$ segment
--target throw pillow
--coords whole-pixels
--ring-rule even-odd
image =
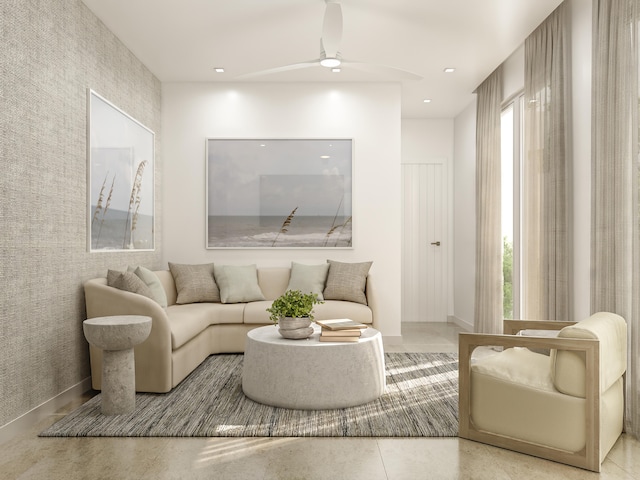
[[[201,264],[197,265],[177,264],[169,262],[169,268],[176,284],[177,296],[176,304],[185,304],[203,302],[220,302],[220,293],[215,281],[213,273],[214,264]]]
[[[291,274],[287,290],[298,290],[305,294],[309,293],[313,293],[317,294],[319,300],[324,300],[323,293],[329,269],[329,263],[314,265],[308,265],[292,262],[291,267]]]
[[[220,288],[220,297],[222,303],[241,303],[255,301],[266,300],[258,284],[256,265],[236,266],[226,265],[214,265],[215,278]]]
[[[373,262],[351,263],[345,263],[328,260],[329,268],[326,286],[324,290],[324,300],[345,300],[363,304],[367,304],[366,294],[365,296],[366,278],[368,273]]]
[[[108,270],[107,277],[107,284],[112,287],[122,290],[142,295],[149,298],[153,299],[153,295],[151,291],[143,281],[132,272],[123,272],[112,270]]]
[[[129,266],[128,271],[132,272],[142,280],[152,292],[153,298],[161,307],[166,308],[167,306],[167,299],[165,290],[157,276],[154,272],[142,266],[135,267]]]

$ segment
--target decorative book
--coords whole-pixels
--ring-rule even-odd
[[[357,322],[350,319],[333,319],[329,320],[316,320],[316,323],[322,327],[331,330],[344,330],[361,329],[365,329],[369,327],[365,324]]]

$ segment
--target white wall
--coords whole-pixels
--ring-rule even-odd
[[[402,119],[402,131],[401,135],[402,141],[402,163],[422,163],[432,159],[445,160],[450,162],[453,156],[453,119]]]
[[[590,315],[591,232],[591,100],[592,34],[592,0],[570,0],[572,32],[572,75],[573,189],[573,277],[574,283],[573,320],[578,321]]]
[[[475,258],[476,216],[475,207],[476,147],[475,143],[476,115],[476,102],[472,103],[454,119],[454,131],[455,143],[453,167],[454,194],[453,207],[454,254],[453,273],[454,321],[458,324],[473,331],[474,319],[475,281]]]
[[[525,59],[524,56],[524,45],[522,45],[508,57],[503,64],[503,75],[502,98],[504,101],[523,91],[524,87],[524,75],[525,77],[524,66]]]
[[[387,338],[400,337],[401,221],[400,172],[401,132],[400,115],[400,86],[396,84],[281,84],[269,83],[235,84],[205,83],[164,83],[162,93],[162,123],[164,170],[163,201],[165,206],[163,240],[163,260],[179,263],[200,263],[211,262],[235,264],[255,263],[259,266],[288,266],[292,260],[310,263],[322,263],[328,258],[347,262],[374,261],[371,272],[377,299],[378,327]],[[352,138],[354,151],[353,226],[355,248],[343,250],[302,249],[239,249],[205,250],[205,138]]]

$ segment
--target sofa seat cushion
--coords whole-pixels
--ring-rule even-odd
[[[167,311],[171,331],[172,343],[172,350],[179,348],[206,329],[209,325],[224,324],[241,324],[243,321],[243,316],[244,304],[230,304],[228,305],[216,303],[193,303],[195,304],[177,305],[168,306]]]
[[[357,322],[368,324],[373,324],[373,317],[372,310],[366,305],[347,301],[329,300],[325,300],[324,304],[318,304],[314,306],[314,317],[318,320],[323,320],[341,318],[348,318]]]

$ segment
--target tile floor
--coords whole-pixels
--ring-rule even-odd
[[[17,437],[0,445],[0,478],[4,480],[23,479],[69,480],[82,479],[155,479],[298,479],[365,480],[388,479],[591,479],[640,479],[640,442],[628,436],[622,436],[607,457],[600,475],[579,469],[457,438],[436,439],[432,438],[418,439],[358,438],[338,439],[316,438],[184,438],[38,438],[37,434],[84,400],[79,399]],[[456,352],[458,328],[451,324],[404,324],[402,345],[386,345],[386,351]]]

